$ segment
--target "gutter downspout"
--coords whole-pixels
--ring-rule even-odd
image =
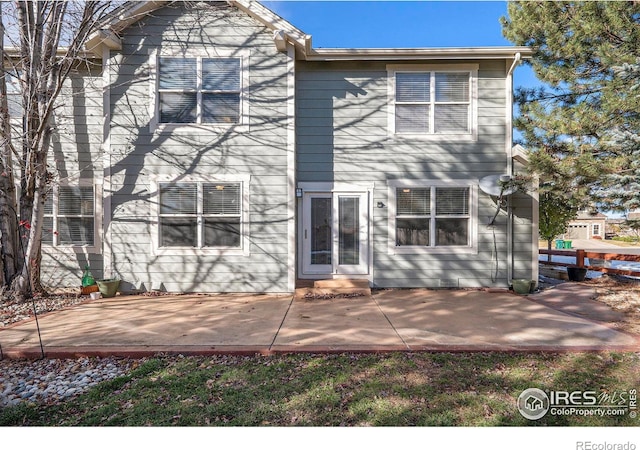
[[[505,81],[506,101],[505,121],[506,127],[505,146],[505,150],[507,157],[507,174],[513,176],[513,72],[521,60],[521,55],[518,51],[514,56],[513,62],[507,72]],[[507,283],[511,285],[513,278],[515,261],[514,260],[513,249],[514,245],[513,224],[514,218],[511,203],[511,195],[507,199],[507,209],[508,213],[507,224]]]
[[[112,208],[111,167],[111,151],[110,128],[111,117],[110,104],[110,99],[111,83],[110,79],[111,69],[111,61],[110,48],[106,45],[102,47],[102,85],[103,95],[102,99],[103,127],[102,146],[103,156],[102,160],[103,170],[102,194],[103,198],[102,205],[102,234],[103,278],[112,278],[114,275],[111,232]]]

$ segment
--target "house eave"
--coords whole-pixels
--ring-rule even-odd
[[[117,14],[112,17],[107,21],[98,26],[98,29],[88,38],[85,48],[99,57],[102,57],[102,52],[105,47],[111,50],[121,50],[122,46],[118,33],[141,19],[146,15],[171,2],[169,1],[137,1],[131,3],[128,7],[124,8]]]
[[[306,34],[278,15],[258,2],[253,0],[227,0],[228,4],[235,7],[244,12],[274,32],[274,42],[279,51],[283,52],[286,51],[286,44],[289,43],[295,46],[297,52],[307,53],[311,48],[311,36]]]
[[[493,60],[512,59],[516,53],[520,53],[522,58],[531,58],[532,50],[528,47],[466,47],[464,48],[361,48],[346,48],[316,49],[310,48],[305,53],[304,58],[308,61],[342,61],[365,60],[371,61],[380,60],[388,61],[395,60],[467,60],[471,59],[480,60]]]

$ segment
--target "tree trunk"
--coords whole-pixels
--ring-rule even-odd
[[[552,248],[552,239],[549,239],[547,242],[548,246],[548,250],[549,252],[547,255],[547,259],[548,263],[551,263],[552,261],[552,256],[550,252],[551,252]]]
[[[8,106],[6,73],[4,69],[4,24],[2,18],[2,5],[0,1],[0,53],[3,65],[0,75],[0,287],[4,287],[15,277],[18,267],[17,255],[18,239],[16,189],[13,172],[12,146],[10,116]]]
[[[3,68],[12,67],[20,79],[22,107],[22,129],[14,135],[15,147],[11,140],[10,114],[7,101],[5,71],[1,69],[0,98],[0,287],[6,289],[9,284],[12,296],[24,298],[34,292],[42,291],[40,272],[42,253],[41,248],[45,198],[54,178],[47,165],[57,99],[66,80],[74,67],[83,60],[84,45],[95,26],[117,7],[116,2],[96,1],[81,2],[17,0],[7,7],[14,13],[15,30],[6,37],[0,21],[0,47],[4,38],[13,43],[11,55],[2,50]],[[12,157],[16,159],[15,164],[20,167],[20,199],[16,195]],[[0,1],[0,14],[4,3]],[[67,47],[60,48],[61,43]]]

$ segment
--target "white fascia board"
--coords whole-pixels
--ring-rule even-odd
[[[99,30],[92,35],[86,43],[85,47],[89,53],[90,51],[98,57],[103,57],[103,49],[114,50],[122,50],[122,43],[119,37],[113,32],[109,30]]]
[[[287,21],[255,0],[227,0],[227,3],[239,9],[258,21],[270,29],[277,32],[282,31],[288,40],[298,48],[304,51],[307,47],[310,48],[310,37]]]
[[[103,49],[105,47],[111,50],[121,50],[121,42],[117,34],[132,24],[154,11],[171,2],[168,1],[137,1],[132,4],[98,26],[98,30],[91,34],[85,45],[85,48],[101,58]]]
[[[500,59],[513,58],[515,53],[520,53],[522,58],[531,58],[532,50],[528,47],[472,47],[470,48],[412,48],[344,49],[337,48],[331,49],[312,49],[306,55],[306,59],[310,61],[355,60],[428,60],[493,59]]]
[[[134,23],[138,21],[147,15],[168,4],[171,1],[136,1],[138,2],[133,2],[131,6],[127,8],[118,15],[109,21],[103,28],[107,28],[117,33],[123,30]]]

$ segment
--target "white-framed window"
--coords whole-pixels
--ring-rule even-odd
[[[600,236],[601,231],[600,230],[600,225],[598,224],[593,224],[592,233],[595,236]]]
[[[392,65],[388,67],[389,119],[389,129],[391,134],[440,138],[475,138],[477,117],[477,90],[476,86],[477,72],[477,65],[442,66],[404,65]]]
[[[472,252],[477,250],[477,234],[475,228],[477,206],[476,202],[477,194],[475,185],[463,182],[436,182],[409,180],[405,181],[395,180],[389,183],[389,245],[392,253],[439,252]]]
[[[169,50],[159,54],[152,52],[150,56],[151,76],[151,94],[154,101],[150,112],[152,117],[152,128],[190,127],[197,126],[207,128],[246,125],[248,121],[248,103],[246,99],[248,88],[248,51],[242,51],[234,53],[222,52],[211,49],[205,54]]]
[[[99,223],[96,213],[98,208],[96,191],[97,187],[89,182],[83,182],[79,184],[54,185],[45,202],[42,241],[44,245],[56,247],[70,247],[85,248],[97,252]]]
[[[159,179],[153,184],[157,198],[157,229],[154,248],[156,253],[173,254],[206,253],[223,251],[227,254],[245,254],[248,250],[248,191],[249,177],[240,176],[236,177],[223,177],[219,179],[207,179],[188,177],[179,180]]]

